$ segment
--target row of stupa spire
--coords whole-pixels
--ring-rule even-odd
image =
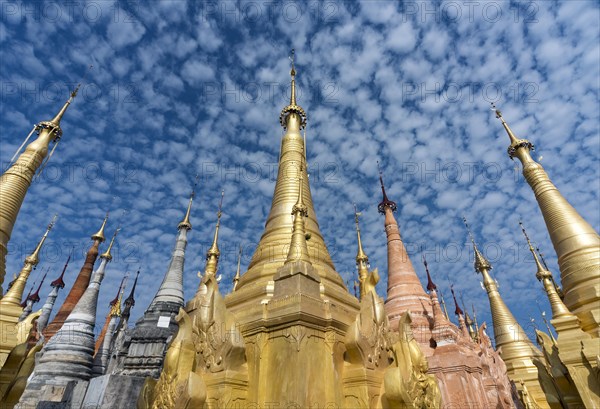
[[[121,288],[106,322],[105,337],[95,345],[94,330],[99,288],[112,257],[110,252],[119,229],[115,230],[107,250],[101,255],[99,268],[93,269],[104,235],[107,216],[87,253],[85,262],[67,298],[52,321],[46,325],[59,289],[64,287],[63,274],[51,284],[53,288],[38,318],[38,329],[46,343],[21,402],[27,402],[48,382],[73,379],[86,379],[107,370],[113,357],[117,362],[115,370],[124,373],[156,376],[161,370],[167,341],[177,330],[176,313],[183,305],[183,265],[193,197],[192,193],[184,220],[180,223],[171,262],[156,296],[127,339],[114,332],[122,323]],[[584,387],[586,365],[594,365],[600,328],[600,237],[566,200],[552,183],[542,166],[531,158],[532,143],[516,137],[499,110],[494,110],[510,138],[509,157],[521,160],[525,178],[534,191],[557,255],[563,288],[560,292],[547,268],[541,261],[526,237],[538,269],[536,275],[548,295],[558,336],[553,345],[567,368],[580,400],[587,402],[599,394],[596,387]],[[245,274],[240,274],[239,262],[234,281],[234,291],[227,301],[228,308],[240,318],[251,315],[250,306],[257,301],[263,303],[273,297],[271,278],[287,264],[304,263],[310,265],[308,272],[319,285],[321,294],[339,304],[356,308],[334,267],[320,231],[313,206],[306,167],[306,145],[299,131],[306,126],[307,116],[296,100],[296,71],[292,60],[290,104],[281,111],[280,122],[286,132],[282,141],[278,175],[271,209],[261,239]],[[533,345],[504,302],[490,273],[491,267],[471,235],[475,258],[475,270],[482,275],[490,303],[496,345],[523,402],[531,401],[540,407],[555,407],[555,402],[567,400],[554,379],[545,379],[539,366],[545,354]],[[434,319],[448,319],[437,300],[437,289],[427,269],[429,295],[425,292],[407,253],[394,214],[398,206],[387,197],[380,172],[383,199],[378,208],[383,215],[388,247],[388,282],[385,309],[392,329],[397,327],[403,312],[410,310],[413,326],[425,329],[420,339],[427,340],[454,336],[442,332]],[[50,142],[58,142],[62,134],[60,121],[77,93],[77,87],[53,120],[41,122],[35,127],[38,136],[0,178],[0,197],[4,198],[0,211],[0,284],[4,281],[7,244],[19,210],[33,177],[47,155]],[[10,342],[0,345],[1,358],[8,359],[8,352],[27,336],[31,325],[23,310],[39,296],[39,291],[22,308],[21,303],[27,280],[32,269],[39,261],[39,252],[52,226],[52,222],[32,255],[26,258],[23,269],[0,302],[3,309],[0,319],[20,329]],[[358,247],[356,259],[361,298],[372,289],[379,279],[376,271],[369,271],[368,258],[362,247],[357,211],[355,212]],[[219,259],[218,238],[221,214],[220,204],[213,242],[207,254],[205,271],[200,285],[215,278]],[[473,339],[477,334],[456,300],[452,290],[461,332]],[[116,355],[109,348],[114,339],[122,344]],[[422,344],[424,355],[435,357],[435,351]]]
[[[115,230],[107,248],[100,256],[100,265],[94,270],[100,244],[105,241],[105,230],[108,219],[107,213],[98,232],[91,236],[92,244],[88,251],[82,268],[64,302],[52,321],[47,324],[59,291],[65,287],[64,277],[71,255],[68,259],[58,279],[52,281],[52,287],[35,328],[40,337],[41,355],[36,365],[34,376],[27,385],[34,386],[22,395],[25,400],[38,398],[34,385],[42,386],[60,380],[86,380],[103,374],[109,369],[114,372],[130,375],[150,376],[160,373],[165,348],[169,339],[178,328],[174,318],[184,302],[183,291],[183,270],[188,231],[192,229],[190,218],[195,192],[195,187],[190,196],[184,217],[178,225],[178,232],[170,264],[158,290],[144,314],[132,329],[127,329],[131,309],[135,303],[134,294],[138,279],[137,274],[129,296],[123,301],[125,278],[121,282],[117,295],[109,304],[110,309],[99,337],[95,340],[94,329],[96,324],[99,289],[105,275],[108,263],[112,260],[112,251],[120,226]],[[24,268],[1,302],[17,304],[22,297],[26,279],[32,267],[38,263],[42,246],[54,224],[53,220],[31,256],[26,257]],[[220,223],[223,192],[222,193],[213,241],[207,252],[204,277],[216,276],[220,252],[218,246],[218,235]],[[154,362],[148,363],[149,351],[148,346],[150,338],[154,338],[155,355]],[[15,393],[14,389],[0,389],[0,403],[12,402],[1,399],[3,392],[9,399]],[[144,363],[139,362],[135,344],[140,344],[144,351]],[[10,354],[6,365],[14,365]],[[166,325],[161,323],[166,317]]]

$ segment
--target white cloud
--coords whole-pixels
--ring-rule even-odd
[[[397,217],[417,271],[424,278],[417,252],[420,244],[431,253],[431,270],[443,291],[452,282],[473,299],[481,320],[490,321],[488,302],[473,273],[471,255],[460,216],[466,213],[481,245],[493,244],[504,251],[494,263],[503,296],[518,318],[539,314],[537,308],[519,303],[525,292],[538,287],[532,267],[509,252],[520,243],[517,214],[530,222],[531,235],[539,241],[554,272],[558,273],[556,259],[533,194],[506,154],[508,139],[489,108],[491,90],[499,90],[498,104],[516,133],[536,143],[535,157],[544,156],[543,163],[556,185],[591,224],[599,229],[600,123],[597,83],[600,72],[597,9],[591,2],[538,3],[537,22],[515,21],[512,8],[503,7],[503,19],[494,24],[479,16],[470,21],[465,13],[455,24],[435,20],[434,16],[400,14],[394,2],[361,2],[360,7],[336,2],[334,9],[311,9],[296,22],[278,12],[270,19],[265,8],[256,26],[232,3],[231,13],[175,2],[136,11],[117,9],[133,23],[113,19],[110,7],[102,9],[105,18],[93,21],[77,18],[70,27],[75,36],[68,43],[60,26],[9,17],[0,24],[3,93],[0,161],[7,162],[33,124],[54,114],[68,95],[54,100],[43,94],[48,82],[74,83],[90,62],[95,66],[63,121],[64,136],[45,175],[31,187],[14,230],[8,262],[9,274],[20,269],[25,254],[53,211],[62,215],[52,236],[63,250],[61,257],[42,256],[42,262],[59,271],[73,240],[78,248],[67,278],[68,286],[79,269],[92,232],[96,231],[105,211],[112,209],[109,231],[124,223],[119,241],[123,255],[113,261],[102,289],[98,312],[101,321],[121,275],[142,265],[138,298],[131,323],[142,314],[166,270],[176,226],[182,216],[195,173],[202,178],[193,211],[185,271],[186,297],[192,296],[214,226],[214,212],[221,187],[226,189],[221,268],[226,293],[234,269],[236,245],[258,241],[270,206],[281,128],[277,119],[289,96],[281,92],[289,83],[289,48],[296,47],[300,101],[310,117],[307,132],[312,191],[323,236],[332,247],[337,270],[350,280],[354,271],[355,243],[351,204],[354,200],[363,211],[364,242],[373,266],[379,267],[382,278],[377,290],[384,296],[387,262],[383,221],[376,208],[380,198],[376,160],[381,161],[389,197],[399,203]],[[243,91],[251,82],[261,87],[260,97],[249,100]],[[329,164],[337,165],[334,182],[323,180]],[[249,164],[259,165],[258,177],[249,178]],[[449,167],[460,170],[459,177],[449,181]],[[449,83],[457,87],[461,96],[448,92]],[[252,253],[249,249],[241,266],[246,266]]]
[[[7,38],[9,34],[10,31],[9,30],[1,21],[0,23],[0,43],[4,42]]]
[[[361,7],[361,11],[366,20],[373,23],[388,23],[393,22],[397,16],[396,10],[396,6],[394,2],[380,1],[373,1],[369,2],[365,2],[359,3]]]
[[[198,17],[196,28],[196,36],[198,43],[204,50],[209,51],[215,51],[221,46],[223,42],[220,37],[217,30],[216,30],[214,22],[211,21],[204,17]]]
[[[182,68],[181,73],[184,80],[189,83],[198,85],[201,81],[208,81],[213,79],[215,74],[214,69],[208,64],[197,59],[190,59],[185,62]]]
[[[418,28],[417,30],[409,20],[405,22],[402,22],[388,32],[387,40],[387,44],[391,50],[402,53],[407,53],[413,50],[417,43],[419,36]]]
[[[107,36],[112,45],[118,49],[130,45],[136,44],[142,37],[146,31],[143,25],[127,12],[121,9],[118,9],[118,14],[119,18],[113,18],[108,25],[107,30]]]

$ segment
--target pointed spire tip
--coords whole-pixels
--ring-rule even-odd
[[[299,118],[299,129],[301,130],[305,128],[307,120],[307,115],[303,108],[297,104],[296,97],[296,83],[295,76],[296,78],[295,61],[295,50],[292,48],[289,58],[291,62],[291,72],[290,70],[291,80],[290,103],[281,111],[280,116],[280,123],[283,128],[287,130],[288,126],[288,120],[290,116],[295,115]]]
[[[120,225],[114,232],[108,247],[106,251],[102,254],[101,253],[100,258],[103,258],[107,260],[107,261],[111,261],[113,257],[112,256],[111,251],[115,241],[117,235],[121,229]]]
[[[451,292],[454,300],[455,306],[455,315],[459,316],[464,314],[463,310],[461,309],[459,305],[453,288],[453,283],[451,286]]]
[[[368,257],[364,251],[362,244],[361,234],[360,230],[359,217],[363,214],[358,211],[355,203],[353,203],[356,228],[357,236],[358,247],[356,259],[357,266],[360,268],[368,263],[369,260]]]
[[[436,285],[433,281],[430,274],[428,267],[428,264],[424,254],[422,254],[422,260],[425,267],[427,278],[428,280],[427,287],[426,287],[429,292],[437,290],[437,286]]]
[[[107,221],[109,217],[109,211],[107,211],[104,218],[101,226],[98,232],[97,232],[91,236],[91,239],[95,241],[99,241],[101,243],[105,241],[105,228]]]
[[[74,247],[72,247],[71,251],[64,266],[60,276],[55,280],[50,283],[51,287],[56,287],[60,289],[64,288],[65,286],[64,280],[63,280],[65,272],[67,268],[74,251]]]
[[[377,161],[377,165],[379,174],[379,179],[381,187],[383,198],[381,202],[379,203],[378,208],[379,213],[385,214],[385,209],[388,208],[393,212],[397,211],[397,207],[396,203],[388,199],[385,189],[383,178],[383,174],[380,165],[379,161]]]
[[[473,236],[472,232],[465,216],[463,215],[462,219],[467,230],[468,234],[473,246],[474,254],[474,267],[476,271],[481,273],[484,270],[492,270],[492,265],[483,255],[479,250]]]
[[[178,225],[178,230],[182,229],[183,228],[187,229],[188,231],[192,229],[192,225],[190,220],[192,204],[195,197],[195,192],[197,184],[197,179],[198,177],[196,175],[196,182],[194,185],[189,198],[187,207],[186,212],[183,219]]]

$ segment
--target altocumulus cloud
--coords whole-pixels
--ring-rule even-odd
[[[230,290],[238,246],[243,245],[242,267],[247,266],[269,210],[281,133],[277,115],[288,100],[289,49],[296,48],[300,102],[310,115],[307,136],[311,183],[318,219],[338,271],[350,284],[355,277],[355,238],[352,202],[363,212],[362,226],[365,249],[382,278],[377,290],[384,296],[387,278],[384,222],[376,209],[380,198],[376,160],[381,161],[389,196],[399,204],[398,218],[405,243],[421,279],[424,275],[419,252],[426,253],[437,285],[447,294],[451,282],[477,310],[479,321],[490,321],[488,302],[472,266],[472,256],[460,218],[465,213],[491,261],[505,301],[524,325],[549,307],[534,274],[534,267],[518,230],[518,219],[523,219],[556,275],[556,259],[536,203],[517,166],[506,155],[507,138],[488,107],[491,101],[500,106],[517,134],[537,144],[536,154],[558,187],[597,230],[600,225],[598,178],[600,149],[598,87],[600,53],[598,5],[590,1],[550,2],[375,2],[351,3],[338,1],[285,3],[163,1],[155,4],[99,2],[66,5],[62,3],[2,3],[0,35],[3,128],[0,155],[4,168],[34,123],[52,117],[89,64],[94,65],[63,123],[64,137],[43,176],[33,184],[22,209],[10,244],[7,274],[17,273],[54,212],[60,214],[32,283],[48,266],[57,275],[73,246],[76,253],[67,274],[67,286],[73,283],[93,234],[107,209],[111,211],[108,235],[119,225],[123,227],[101,293],[97,318],[102,321],[123,273],[142,270],[132,322],[143,313],[165,272],[175,235],[195,174],[200,176],[185,267],[186,297],[193,296],[213,232],[220,189],[225,190],[220,269],[223,293]]]

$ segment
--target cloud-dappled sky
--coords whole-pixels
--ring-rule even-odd
[[[307,143],[312,191],[320,227],[338,271],[347,282],[355,279],[356,242],[352,202],[362,211],[363,242],[372,266],[380,269],[379,293],[385,297],[387,278],[386,239],[377,205],[381,199],[376,162],[380,160],[389,196],[398,203],[397,219],[414,265],[423,282],[424,274],[419,248],[426,254],[435,280],[449,303],[451,282],[464,296],[468,311],[474,303],[479,321],[491,321],[488,302],[472,264],[472,253],[460,216],[466,215],[490,261],[504,299],[525,328],[531,315],[541,326],[540,309],[551,313],[517,223],[520,217],[543,252],[555,276],[559,277],[555,254],[534,196],[515,163],[507,157],[508,138],[488,105],[495,101],[516,133],[536,144],[535,154],[563,194],[595,229],[599,230],[600,150],[599,120],[600,16],[596,1],[444,2],[439,3],[378,1],[242,2],[28,2],[0,2],[1,159],[3,170],[35,122],[52,118],[91,63],[93,67],[62,123],[64,135],[45,171],[29,190],[9,243],[6,284],[19,269],[55,212],[60,215],[29,285],[49,266],[51,273],[42,290],[42,301],[74,245],[75,251],[58,304],[63,300],[81,266],[86,251],[107,210],[111,210],[107,236],[121,223],[122,229],[99,296],[98,321],[102,323],[123,274],[142,268],[131,323],[143,313],[163,278],[196,173],[200,178],[186,257],[184,281],[186,300],[194,294],[214,229],[220,190],[225,190],[220,246],[221,292],[229,293],[239,245],[243,246],[242,270],[247,266],[264,227],[273,191],[282,129],[277,118],[289,99],[289,50],[295,47],[300,103],[308,113]]]

